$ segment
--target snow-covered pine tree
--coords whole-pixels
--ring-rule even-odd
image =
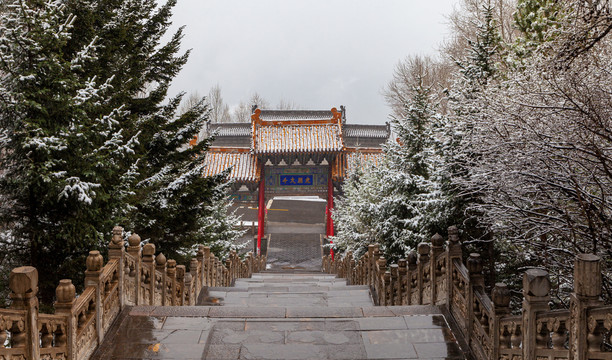
[[[502,50],[501,44],[502,40],[499,34],[498,26],[493,14],[493,7],[489,4],[483,6],[483,20],[477,25],[476,39],[468,39],[469,51],[468,49],[466,59],[456,61],[465,80],[478,83],[484,85],[495,76],[500,64],[499,57]]]
[[[445,183],[449,181],[445,174],[445,168],[440,155],[440,144],[438,138],[442,129],[442,119],[436,112],[430,97],[430,91],[419,78],[412,89],[405,105],[404,117],[392,119],[393,128],[398,137],[385,144],[383,162],[377,166],[355,164],[353,171],[349,173],[343,187],[344,196],[338,200],[334,214],[337,233],[333,240],[334,246],[341,251],[351,250],[358,256],[366,251],[368,244],[379,243],[391,262],[404,257],[422,241],[427,241],[436,232],[444,233],[450,212]]]
[[[0,190],[3,204],[0,208],[2,251],[10,252],[10,258],[23,264],[30,264],[38,268],[40,277],[39,286],[43,303],[51,304],[58,279],[71,276],[78,285],[87,252],[102,245],[104,229],[111,228],[114,222],[110,210],[118,207],[126,199],[108,189],[110,179],[128,188],[133,180],[129,173],[122,173],[120,164],[133,150],[136,144],[135,139],[125,136],[120,126],[126,111],[121,105],[106,107],[112,88],[112,77],[90,77],[83,70],[97,60],[95,36],[81,42],[82,46],[70,47],[75,36],[72,29],[75,19],[74,15],[67,11],[63,1],[25,1],[13,0],[6,3],[6,10],[0,17],[0,112],[1,133],[0,138]]]
[[[368,245],[376,242],[374,221],[378,220],[374,213],[372,207],[378,197],[379,190],[377,180],[373,171],[374,167],[372,163],[355,158],[350,158],[351,164],[342,187],[342,194],[335,202],[335,206],[332,214],[334,221],[335,235],[333,239],[333,246],[337,254],[342,254],[350,251],[358,258],[367,251]]]
[[[430,89],[424,85],[421,78],[418,76],[411,92],[411,98],[406,100],[404,118],[392,118],[392,126],[397,138],[386,143],[384,148],[385,156],[382,164],[377,169],[380,193],[378,201],[375,206],[378,219],[375,224],[378,241],[394,259],[403,257],[410,251],[415,249],[419,242],[426,241],[436,232],[444,233],[450,212],[448,198],[444,186],[448,180],[445,174],[445,169],[440,152],[441,145],[439,141],[444,119],[436,112],[436,106],[432,102]]]
[[[515,54],[519,59],[523,59],[531,55],[537,47],[552,40],[554,34],[559,28],[562,22],[563,14],[563,8],[558,1],[550,0],[519,0],[517,3],[517,8],[514,14],[514,20],[516,27],[520,32],[516,39],[513,49]]]
[[[200,235],[206,245],[210,247],[212,252],[221,259],[226,259],[231,250],[238,251],[245,247],[247,243],[240,243],[240,240],[247,230],[239,228],[241,217],[237,215],[235,210],[231,211],[233,202],[228,195],[230,184],[226,182],[218,186],[213,193],[212,203],[207,208],[209,214],[201,219],[200,231]]]
[[[482,203],[482,184],[480,178],[475,178],[470,175],[470,169],[478,166],[480,156],[477,144],[473,141],[474,127],[483,116],[483,98],[486,97],[488,88],[496,85],[499,78],[503,76],[502,71],[506,69],[502,64],[502,55],[505,51],[505,45],[500,38],[496,21],[493,15],[493,8],[486,4],[482,9],[482,21],[479,21],[474,39],[467,40],[469,47],[464,59],[455,59],[460,71],[449,93],[449,101],[451,112],[446,127],[443,153],[453,186],[453,222],[464,230],[464,240],[476,246],[468,250],[485,254],[485,271],[488,275],[487,281],[493,284],[495,275],[494,265],[495,251],[488,225],[482,221],[481,213],[472,205]]]
[[[138,186],[133,190],[134,194],[124,208],[124,225],[140,234],[143,239],[152,240],[168,257],[175,257],[195,243],[204,241],[199,228],[203,217],[207,216],[214,189],[225,180],[221,177],[205,178],[201,176],[204,158],[202,154],[209,145],[208,139],[201,139],[194,147],[186,144],[202,129],[208,118],[208,109],[203,99],[194,102],[188,110],[178,110],[183,94],[167,99],[169,84],[186,62],[190,51],[179,53],[183,31],[182,27],[165,43],[161,43],[171,24],[172,10],[177,0],[169,0],[160,5],[154,0],[102,0],[94,2],[90,8],[80,7],[81,0],[73,0],[70,4],[81,11],[80,20],[76,25],[82,33],[96,34],[101,38],[100,61],[90,69],[92,75],[103,76],[109,73],[118,73],[113,82],[114,91],[111,104],[124,104],[129,114],[123,127],[128,134],[138,137],[139,145],[134,156],[138,161]]]

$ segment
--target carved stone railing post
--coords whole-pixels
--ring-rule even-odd
[[[213,287],[220,286],[217,284],[218,278],[218,276],[217,271],[218,273],[217,258],[213,255],[215,254],[211,253],[209,261],[211,269],[211,285],[209,285]]]
[[[39,305],[37,296],[38,290],[38,273],[36,268],[29,266],[24,266],[13,269],[9,276],[9,287],[11,291],[10,296],[12,300],[11,308],[18,310],[25,310],[26,312],[24,327],[20,333],[18,338],[13,337],[13,347],[25,348],[26,359],[36,359],[40,358],[40,351],[39,344],[40,338],[38,328],[38,313]]]
[[[155,252],[155,244],[149,243],[145,244],[142,250],[142,266],[145,271],[145,279],[141,279],[144,283],[149,292],[149,298],[148,304],[146,302],[146,290],[142,295],[142,305],[150,305],[155,305],[155,260],[154,256]]]
[[[399,279],[399,264],[391,264],[390,267],[390,286],[389,290],[390,298],[387,304],[390,305],[399,305],[398,300],[401,289],[400,288],[401,285]]]
[[[165,289],[165,293],[169,288],[170,294],[170,303],[165,304],[168,305],[174,306],[178,305],[176,290],[177,287],[176,282],[176,261],[172,259],[167,261],[166,276],[167,286]],[[166,296],[166,293],[163,294]]]
[[[346,278],[349,285],[352,285],[354,282],[353,274],[354,268],[354,261],[353,254],[350,250],[346,255],[347,267],[347,274]]]
[[[596,321],[590,321],[587,317],[587,312],[590,307],[601,306],[603,302],[600,297],[602,290],[602,280],[600,260],[599,256],[592,254],[580,254],[576,256],[574,266],[574,291],[570,296],[569,342],[569,352],[571,360],[579,360],[588,359],[587,354],[590,348],[596,351],[600,351],[599,346],[601,342],[592,341],[600,336],[598,326]]]
[[[247,255],[245,260],[246,264],[246,273],[247,271],[246,277],[250,278],[252,276],[253,272],[253,256],[252,252],[249,252]]]
[[[423,290],[425,279],[424,280],[425,272],[425,267],[429,266],[430,256],[429,258],[430,248],[430,244],[423,242],[418,244],[417,248],[418,254],[417,272],[418,276],[417,288],[419,305],[423,304],[424,299],[423,296]]]
[[[367,270],[368,274],[367,275],[368,279],[367,280],[367,285],[374,289],[376,282],[376,272],[375,270],[376,266],[376,262],[379,256],[380,256],[379,252],[379,248],[377,244],[367,246],[369,255],[368,260],[369,260]]]
[[[406,297],[407,301],[407,305],[417,305],[416,302],[418,301],[413,301],[413,294],[418,291],[418,256],[414,250],[409,252],[407,260],[407,292]],[[413,281],[416,275],[417,280]]]
[[[194,279],[191,273],[187,272],[185,274],[184,280],[185,288],[184,297],[184,301],[182,305],[189,306],[193,305],[193,300],[194,294],[192,290],[192,282]]]
[[[386,259],[383,257],[378,257],[376,263],[375,271],[376,277],[375,287],[378,298],[378,304],[381,305],[385,304],[385,295],[386,289],[385,291],[384,275],[386,271]]]
[[[212,286],[211,265],[210,261],[211,259],[210,247],[205,246],[203,249],[204,251],[204,255],[203,259],[204,263],[204,282],[205,286]]]
[[[355,259],[351,257],[350,262],[350,267],[351,271],[350,276],[349,274],[351,280],[350,285],[353,285],[358,284],[358,274],[356,270],[356,263]]]
[[[123,238],[123,228],[119,226],[115,226],[112,231],[113,235],[110,242],[108,246],[108,256],[110,260],[114,259],[118,259],[118,266],[117,270],[118,274],[118,281],[119,303],[121,309],[123,309],[125,303],[124,298],[124,281],[125,273],[124,269],[125,249]]]
[[[476,289],[484,287],[484,278],[482,274],[483,264],[479,253],[471,253],[466,264],[469,274],[469,282],[467,285],[467,319],[467,333],[465,337],[469,344],[471,341],[471,336],[473,332],[475,318],[474,313],[475,302],[474,299],[474,293]]]
[[[66,341],[67,349],[66,359],[73,359],[76,352],[76,331],[77,327],[76,318],[72,314],[72,308],[75,301],[76,291],[75,287],[70,279],[62,279],[56,289],[56,301],[54,305],[55,313],[58,314],[66,315],[67,319],[67,325],[66,334],[61,335],[67,337],[64,339],[60,339]]]
[[[444,252],[444,239],[440,234],[436,233],[431,239],[432,246],[431,249],[430,270],[431,288],[431,304],[434,305],[436,304],[437,296],[437,286],[438,276],[442,275],[437,273],[437,260],[438,256]]]
[[[510,309],[509,307],[511,296],[510,290],[508,288],[505,283],[496,283],[494,288],[491,293],[491,299],[493,303],[493,308],[494,316],[491,323],[492,333],[492,359],[500,359],[500,345],[500,319],[510,313]],[[507,346],[505,341],[503,346]]]
[[[135,264],[135,276],[134,287],[135,285],[134,293],[134,297],[135,305],[144,305],[139,301],[140,297],[141,275],[140,277],[141,269],[141,255],[140,257],[141,249],[141,238],[135,232],[129,236],[128,241],[128,247],[127,252],[134,258]]]
[[[523,342],[522,340],[523,360],[535,359],[537,326],[536,315],[538,312],[550,310],[549,306],[550,294],[549,296],[550,284],[549,275],[547,271],[540,269],[528,269],[523,276],[523,295],[524,295],[522,316]]]
[[[224,272],[225,270],[224,283],[223,287],[224,286],[228,287],[231,286],[231,283],[233,271],[232,261],[229,257],[225,262],[225,267]]]
[[[173,305],[182,306],[186,304],[184,304],[185,294],[185,278],[186,270],[184,265],[177,265],[176,268],[177,298],[177,302]]]
[[[168,284],[167,281],[167,270],[166,266],[167,264],[167,260],[165,256],[160,252],[155,259],[155,269],[162,274],[161,285],[161,305],[163,306],[167,305],[166,294]]]
[[[104,290],[100,281],[100,277],[102,273],[102,269],[104,264],[103,258],[99,251],[95,250],[96,251],[90,251],[86,260],[85,283],[85,287],[91,286],[95,287],[95,296],[96,310],[95,314],[96,322],[96,330],[99,341],[103,340],[104,335],[102,319],[102,295]]]
[[[192,304],[195,305],[195,299],[198,295],[200,290],[199,282],[198,265],[198,259],[196,258],[192,258],[189,265],[190,273],[192,277],[192,281],[196,282],[195,287],[193,285],[189,288],[193,288],[193,290],[195,290],[195,294],[191,294],[190,299],[192,299]]]
[[[448,237],[447,260],[447,269],[446,273],[447,279],[446,283],[447,285],[447,289],[446,306],[450,312],[450,309],[453,297],[453,263],[455,259],[462,260],[462,252],[461,245],[459,241],[458,228],[455,226],[450,226],[448,229]]]
[[[200,245],[198,248],[198,252],[197,253],[196,258],[198,262],[200,271],[199,270],[198,287],[198,291],[199,291],[205,286],[205,268],[204,253],[205,255],[204,245]]]
[[[390,271],[386,270],[388,271],[384,271],[383,278],[383,283],[382,300],[381,305],[387,306],[392,305],[391,301],[392,301],[391,297],[392,297],[391,275]]]
[[[407,267],[407,259],[400,259],[398,262],[398,285],[397,290],[398,292],[397,297],[398,301],[397,305],[407,305],[407,294],[406,294],[409,282],[409,280],[407,276],[408,272]]]

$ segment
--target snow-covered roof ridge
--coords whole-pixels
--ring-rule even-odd
[[[390,130],[388,125],[376,125],[354,124],[345,124],[343,127],[343,135],[346,137],[374,138],[387,139],[390,135]]]
[[[260,170],[257,157],[247,149],[235,148],[237,149],[228,148],[218,149],[212,148],[205,154],[205,163],[206,165],[203,176],[210,176],[219,174],[229,168],[232,168],[229,177],[238,182],[259,182],[260,178]]]
[[[260,119],[263,121],[285,121],[308,120],[329,120],[333,118],[333,114],[331,110],[268,110],[262,109],[260,115]]]

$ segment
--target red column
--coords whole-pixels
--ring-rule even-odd
[[[329,237],[334,235],[334,229],[332,216],[333,204],[333,184],[332,180],[331,171],[328,175],[328,191],[326,211],[326,217],[327,215],[326,224],[326,235]],[[330,254],[333,261],[334,258],[334,254],[333,250],[330,250]]]
[[[258,227],[257,248],[257,255],[261,255],[261,240],[264,235],[265,211],[265,191],[264,187],[265,183],[264,170],[262,167],[262,174],[260,183],[259,188],[259,193],[258,202],[259,200],[258,209]]]

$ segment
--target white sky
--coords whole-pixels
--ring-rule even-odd
[[[382,95],[382,90],[391,79],[395,65],[407,56],[414,54],[436,54],[439,45],[447,34],[447,17],[457,0],[180,0],[174,11],[172,33],[178,26],[186,25],[183,49],[193,49],[189,61],[174,81],[170,91],[171,95],[184,91],[207,95],[210,88],[218,83],[221,87],[224,101],[233,107],[257,92],[275,107],[283,99],[291,101],[306,109],[327,109],[346,105],[348,123],[364,123],[381,124],[388,120],[389,110]]]

